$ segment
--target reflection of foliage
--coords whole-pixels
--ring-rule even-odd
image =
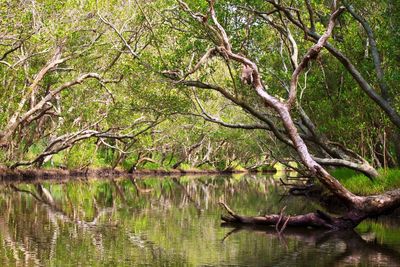
[[[22,258],[27,257],[28,265],[77,265],[81,264],[102,265],[124,265],[128,261],[132,265],[149,264],[154,266],[177,265],[219,265],[222,261],[230,264],[259,265],[261,259],[263,264],[290,263],[303,261],[309,264],[333,261],[338,249],[335,240],[325,242],[323,254],[309,239],[288,233],[286,237],[287,248],[281,247],[282,243],[276,235],[256,232],[239,233],[231,236],[221,244],[223,238],[227,231],[220,227],[218,219],[220,212],[217,202],[222,198],[237,210],[252,214],[279,211],[283,206],[287,206],[287,212],[292,214],[316,209],[307,202],[294,198],[282,198],[282,193],[270,177],[246,175],[242,176],[206,177],[156,177],[129,179],[73,181],[64,183],[46,183],[41,185],[51,193],[57,210],[36,200],[29,194],[15,192],[5,186],[0,192],[0,260],[7,265],[19,264]],[[373,230],[383,242],[396,242],[395,238],[390,238],[386,225],[363,223],[360,227],[361,234]],[[18,188],[35,192],[37,185],[19,184]],[[295,251],[299,258],[292,259],[292,255]]]
[[[146,251],[139,260],[155,262],[162,260],[156,257],[171,257],[175,260],[195,263],[201,260],[201,255],[207,251],[208,247],[200,244],[198,248],[189,251],[186,259],[173,252],[190,233],[190,240],[200,239],[216,227],[215,216],[199,216],[203,213],[213,214],[217,211],[217,202],[222,195],[233,203],[239,203],[239,194],[254,195],[243,200],[242,204],[253,208],[253,202],[259,203],[258,195],[265,193],[264,188],[272,186],[270,178],[261,177],[257,179],[236,176],[215,178],[205,177],[160,178],[154,177],[143,179],[106,181],[92,180],[84,182],[71,182],[56,184],[47,183],[43,185],[52,195],[56,205],[61,211],[52,211],[51,207],[35,200],[30,194],[16,193],[4,188],[0,198],[4,218],[11,216],[14,220],[6,222],[5,229],[17,229],[16,240],[33,234],[48,238],[56,236],[52,264],[60,263],[65,260],[66,253],[73,248],[72,254],[76,258],[68,258],[74,262],[83,261],[87,256],[87,250],[93,256],[107,257],[102,254],[116,249],[120,253],[129,247],[128,243],[133,243],[134,247],[128,250],[126,256],[137,253],[137,248],[144,244]],[[98,212],[105,208],[111,208],[112,212],[103,214],[95,224],[90,225],[83,222],[91,222]],[[17,185],[21,189],[35,192],[35,185]],[[35,229],[25,227],[24,224],[30,224],[36,219]],[[153,256],[150,252],[153,248],[160,252],[159,256]],[[30,210],[36,210],[37,214],[24,215]],[[192,246],[191,241],[187,240],[183,245],[188,247]],[[106,226],[110,224],[118,224],[117,228]],[[37,244],[33,240],[30,246],[35,247]],[[49,230],[44,230],[45,225],[50,225]],[[17,230],[22,228],[26,229],[22,233]],[[271,204],[276,201],[270,198]],[[63,246],[69,247],[66,252]],[[47,249],[43,248],[46,253],[50,253]],[[71,235],[76,237],[70,241]],[[45,257],[37,259],[43,261]]]

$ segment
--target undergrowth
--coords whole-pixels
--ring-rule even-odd
[[[388,190],[400,188],[400,169],[382,169],[378,170],[379,176],[375,178],[371,179],[366,176],[362,174],[357,173],[353,170],[337,168],[330,173],[341,182],[347,189],[356,194],[363,195],[368,195],[381,193]]]

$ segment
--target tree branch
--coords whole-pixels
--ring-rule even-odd
[[[288,99],[287,104],[290,109],[296,99],[297,95],[297,85],[299,76],[302,71],[306,68],[308,64],[311,60],[316,58],[323,47],[332,33],[333,29],[335,25],[335,19],[344,11],[344,7],[341,7],[333,13],[330,18],[328,26],[324,33],[319,39],[316,44],[311,47],[306,54],[300,63],[293,72],[290,84],[289,98]]]
[[[378,80],[378,84],[381,90],[381,94],[384,99],[389,102],[390,101],[389,90],[389,89],[387,85],[384,80],[384,75],[383,70],[381,64],[380,56],[378,51],[377,44],[375,40],[373,31],[366,20],[360,15],[356,13],[353,7],[347,3],[345,2],[344,4],[351,15],[358,21],[359,21],[362,26],[367,34],[370,46],[370,48],[375,68],[376,75]]]

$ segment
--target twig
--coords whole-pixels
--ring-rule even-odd
[[[279,225],[283,217],[284,212],[286,208],[286,206],[285,206],[281,209],[278,221],[275,225],[275,228],[279,235]]]
[[[230,209],[224,202],[221,201],[217,203],[219,204],[223,207],[224,207],[227,212],[232,216],[236,218],[237,216],[237,214]]]

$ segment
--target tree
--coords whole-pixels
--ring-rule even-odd
[[[340,184],[323,166],[339,166],[357,170],[372,178],[378,175],[376,167],[394,165],[393,155],[400,145],[398,132],[400,123],[396,93],[398,54],[397,39],[374,25],[379,16],[399,7],[392,3],[374,3],[379,15],[372,15],[356,1],[351,5],[346,2],[340,8],[334,0],[330,6],[316,1],[293,2],[289,7],[286,3],[273,1],[205,1],[171,2],[138,0],[131,2],[88,1],[84,3],[68,2],[7,2],[7,9],[2,9],[0,59],[1,88],[0,117],[0,159],[12,167],[31,165],[41,166],[56,153],[72,154],[80,146],[89,146],[86,165],[77,159],[79,167],[89,165],[93,154],[103,156],[113,168],[121,164],[131,169],[146,162],[178,168],[187,163],[191,167],[209,165],[225,170],[234,169],[240,164],[254,167],[264,163],[273,150],[302,164],[302,173],[316,179],[349,208],[342,217],[333,217],[321,212],[291,217],[276,215],[261,217],[244,217],[236,214],[225,205],[231,216],[223,218],[227,221],[247,223],[279,224],[282,220],[292,225],[312,225],[336,228],[354,227],[363,219],[389,212],[398,206],[400,197],[398,191],[367,197],[356,196]],[[397,12],[392,12],[384,25],[394,25]],[[351,126],[361,132],[348,130]],[[384,58],[381,48],[388,54]]]
[[[125,143],[131,143],[163,120],[162,116],[149,112],[144,115],[143,111],[133,112],[129,110],[134,103],[133,96],[127,97],[123,76],[127,72],[121,59],[123,51],[115,49],[108,35],[108,27],[99,22],[99,18],[93,14],[94,0],[81,5],[73,2],[57,3],[46,1],[40,3],[30,2],[7,1],[7,9],[1,9],[3,19],[0,25],[2,45],[0,49],[0,71],[2,79],[0,111],[0,159],[11,168],[27,165],[41,166],[55,154],[79,144],[96,141],[95,153],[101,147],[111,147],[116,150]],[[137,53],[146,46],[146,38],[142,23],[136,21],[136,32],[128,41],[136,44]]]
[[[368,98],[373,101],[380,110],[378,112],[384,112],[387,117],[392,123],[392,127],[389,127],[389,131],[390,139],[393,144],[397,160],[400,158],[398,145],[399,137],[400,117],[394,97],[395,91],[395,86],[393,82],[397,79],[395,74],[387,67],[383,67],[382,60],[382,54],[378,47],[375,34],[374,31],[364,16],[356,11],[354,7],[345,1],[344,4],[353,21],[362,25],[362,30],[358,32],[359,36],[366,39],[365,52],[361,57],[346,55],[342,50],[346,50],[353,45],[355,36],[348,40],[352,43],[346,43],[342,40],[343,45],[338,43],[336,48],[334,44],[326,42],[325,47],[328,52],[338,60],[359,86]],[[303,31],[309,41],[316,42],[320,37],[316,30],[315,26],[317,19],[315,13],[320,17],[322,15],[314,10],[310,1],[306,1],[307,10],[310,27],[305,24],[299,15],[298,11],[292,12],[289,8],[274,1],[266,1],[274,7],[279,14],[287,18],[289,22]],[[387,59],[384,61],[389,62],[391,57],[395,57],[398,53],[389,44],[386,48]],[[386,21],[390,21],[396,18],[396,12],[381,11],[380,15],[391,17]],[[386,5],[373,5],[380,8],[396,11],[396,4],[389,3]],[[380,37],[387,43],[394,41],[396,37],[382,33]],[[351,22],[346,21],[344,26],[341,25],[344,30],[351,27]],[[385,157],[387,152],[384,147],[382,152],[376,151]],[[385,29],[389,25],[377,25],[377,28]],[[258,16],[265,17],[262,13],[253,10]],[[361,65],[357,66],[356,61],[364,63]],[[380,142],[375,139],[375,143]],[[337,39],[341,38],[339,35]]]
[[[180,83],[189,87],[196,86],[215,91],[222,95],[242,110],[251,115],[258,123],[248,125],[227,123],[210,115],[201,107],[201,113],[206,120],[231,128],[260,129],[271,131],[281,141],[287,145],[292,146],[276,118],[264,110],[261,102],[239,84],[237,80],[237,65],[222,60],[218,62],[215,58],[216,49],[212,48],[198,61],[200,62],[180,78],[177,71],[174,76],[169,75],[171,71],[164,71],[165,76],[176,79],[175,82],[185,78],[195,72],[199,73],[198,68],[209,58],[214,58],[208,65],[207,72],[212,72],[214,81],[203,76],[203,81],[207,80],[207,84],[203,83]],[[377,176],[376,170],[364,159],[350,149],[330,140],[320,132],[303,107],[301,101],[297,101],[296,107],[300,116],[296,123],[302,137],[315,152],[315,160],[321,164],[331,166],[342,166],[355,169],[371,177]],[[185,26],[173,25],[173,29],[178,28],[180,32],[191,32],[193,36],[202,36],[195,40],[187,35],[177,34],[183,39],[178,39],[180,43],[186,42],[191,44],[183,45],[176,54],[181,54],[186,52],[193,55],[199,52],[200,47],[208,46],[204,40],[209,39],[213,42],[218,42],[218,37],[213,36],[214,32],[206,27],[194,30],[192,25],[182,23],[183,18],[179,23]],[[273,28],[282,36],[280,42],[287,43],[290,60],[298,56],[299,48],[288,26],[282,21],[283,26],[272,22]],[[253,46],[259,44],[249,37],[237,36],[239,40],[235,41],[236,48],[247,54],[256,53],[257,61],[261,62],[268,59],[269,55]],[[285,90],[289,90],[289,84],[284,82],[283,78],[274,72],[273,68],[262,69],[262,75],[268,79],[274,78],[280,82]],[[175,12],[165,16],[165,20],[173,23],[172,17],[186,16]],[[246,27],[249,25],[240,25],[241,20],[234,20],[232,28]],[[184,56],[179,63],[173,62],[175,68],[179,68],[180,63],[191,66],[191,63],[183,63]],[[195,13],[189,10],[196,21],[201,19]],[[277,85],[272,85],[270,91],[277,92]],[[281,52],[279,60],[285,62],[284,56]],[[227,5],[227,8],[240,8],[240,6]],[[223,64],[225,67],[225,74],[221,74]],[[240,14],[243,21],[247,21],[244,15]],[[229,23],[231,19],[228,14],[226,19]],[[196,47],[191,46],[192,42],[196,42]],[[214,84],[216,76],[219,84]],[[271,37],[271,33],[262,33]],[[269,45],[264,42],[258,45]],[[251,44],[246,47],[246,42]],[[302,96],[305,88],[302,88]],[[190,62],[194,61],[191,56]],[[220,69],[219,74],[216,69]],[[286,70],[287,66],[283,63]],[[258,22],[253,24],[259,25]]]
[[[300,134],[292,115],[294,108],[299,96],[297,89],[300,74],[305,71],[312,60],[317,58],[323,47],[327,45],[327,40],[332,34],[336,19],[345,11],[344,7],[334,7],[327,24],[325,31],[307,51],[299,63],[298,58],[299,51],[295,41],[291,42],[290,56],[294,69],[290,79],[287,98],[285,99],[272,95],[267,85],[270,81],[263,79],[258,64],[243,53],[237,52],[227,32],[218,20],[214,1],[210,1],[207,14],[203,14],[192,10],[186,2],[178,1],[182,10],[199,26],[208,40],[211,40],[212,45],[200,58],[197,64],[184,74],[178,75],[184,71],[176,72],[174,76],[170,76],[171,71],[163,72],[177,84],[202,89],[209,89],[217,91],[226,98],[238,105],[257,118],[261,119],[267,116],[257,116],[258,112],[253,110],[248,99],[244,100],[232,97],[232,94],[221,86],[202,81],[202,78],[195,80],[190,79],[192,75],[197,73],[208,62],[219,58],[228,65],[232,63],[243,66],[247,71],[247,81],[250,81],[250,88],[245,86],[245,90],[253,89],[261,103],[267,107],[269,115],[278,118],[283,128],[279,129],[275,124],[268,119],[264,120],[269,130],[285,144],[294,148],[301,162],[311,176],[317,178],[321,184],[346,205],[348,210],[342,217],[333,217],[320,211],[304,215],[295,216],[269,215],[261,217],[246,217],[235,214],[224,204],[230,216],[222,218],[227,222],[259,224],[278,224],[283,220],[288,225],[307,225],[334,228],[352,228],[365,218],[372,217],[387,213],[399,206],[400,194],[398,190],[390,191],[380,195],[364,197],[355,195],[344,187],[318,163],[318,159],[311,155],[304,137]],[[293,39],[288,28],[280,30],[285,32],[288,39]],[[301,118],[306,117],[300,106],[299,111]],[[228,4],[225,8],[232,9]]]

